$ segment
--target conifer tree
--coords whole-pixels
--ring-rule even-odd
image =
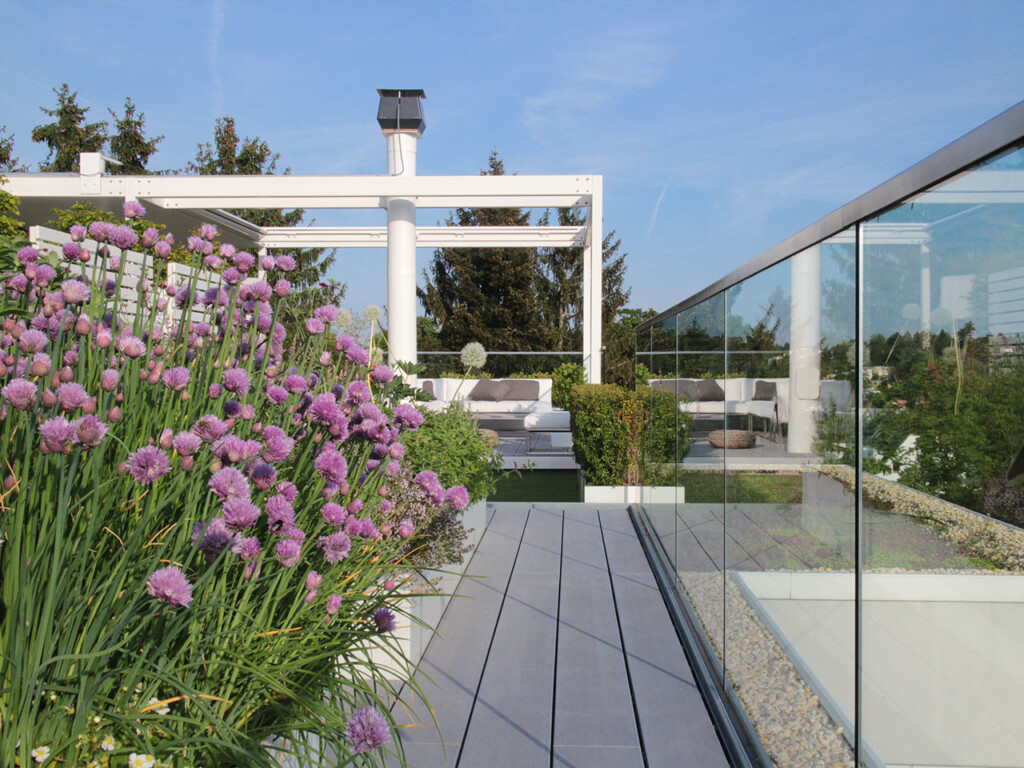
[[[79,106],[76,101],[78,92],[70,92],[68,84],[64,83],[59,89],[53,89],[58,99],[57,108],[52,110],[40,107],[45,114],[56,120],[52,123],[36,126],[31,133],[32,141],[46,144],[48,148],[47,160],[39,165],[40,170],[46,172],[68,172],[77,170],[78,156],[81,152],[100,152],[106,141],[107,122],[86,123],[85,118],[89,108]]]
[[[122,164],[111,169],[113,173],[123,175],[142,175],[148,173],[147,165],[150,158],[156,151],[156,145],[165,137],[161,136],[149,140],[144,136],[145,116],[141,111],[136,117],[136,107],[130,97],[125,100],[124,115],[119,117],[113,110],[107,109],[114,121],[116,133],[109,137],[109,148],[111,156]]]

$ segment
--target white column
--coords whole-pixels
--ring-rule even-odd
[[[387,281],[388,289],[387,322],[390,365],[397,361],[416,363],[417,357],[416,317],[416,207],[412,198],[389,198],[387,204]],[[388,174],[396,176],[414,176],[416,172],[417,143],[420,135],[418,131],[386,131]]]
[[[601,371],[603,272],[603,210],[602,177],[594,177],[589,218],[583,254],[583,275],[582,279],[583,305],[583,326],[582,331],[583,359],[586,381],[590,383],[601,383],[602,375]]]
[[[815,419],[820,397],[821,289],[821,246],[813,246],[791,257],[791,307],[789,410],[787,449],[789,453],[811,453],[816,430]]]

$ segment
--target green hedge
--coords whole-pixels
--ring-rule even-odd
[[[571,389],[569,405],[575,459],[591,485],[642,485],[648,467],[653,463],[675,463],[681,461],[688,451],[692,417],[678,410],[678,401],[674,394],[643,386],[632,392],[615,385],[577,385]]]
[[[582,365],[570,362],[561,364],[552,374],[552,403],[555,408],[569,409],[570,394],[573,387],[585,383],[585,372]]]

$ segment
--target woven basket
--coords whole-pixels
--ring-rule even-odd
[[[719,430],[713,431],[708,434],[708,440],[714,447],[732,449],[745,449],[752,448],[755,443],[755,433],[743,430],[730,429],[732,430]]]

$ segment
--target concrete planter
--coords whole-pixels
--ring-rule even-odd
[[[593,504],[668,504],[683,503],[685,496],[685,491],[684,487],[666,486],[645,487],[641,486],[604,486],[584,485],[582,497],[584,503]]]

